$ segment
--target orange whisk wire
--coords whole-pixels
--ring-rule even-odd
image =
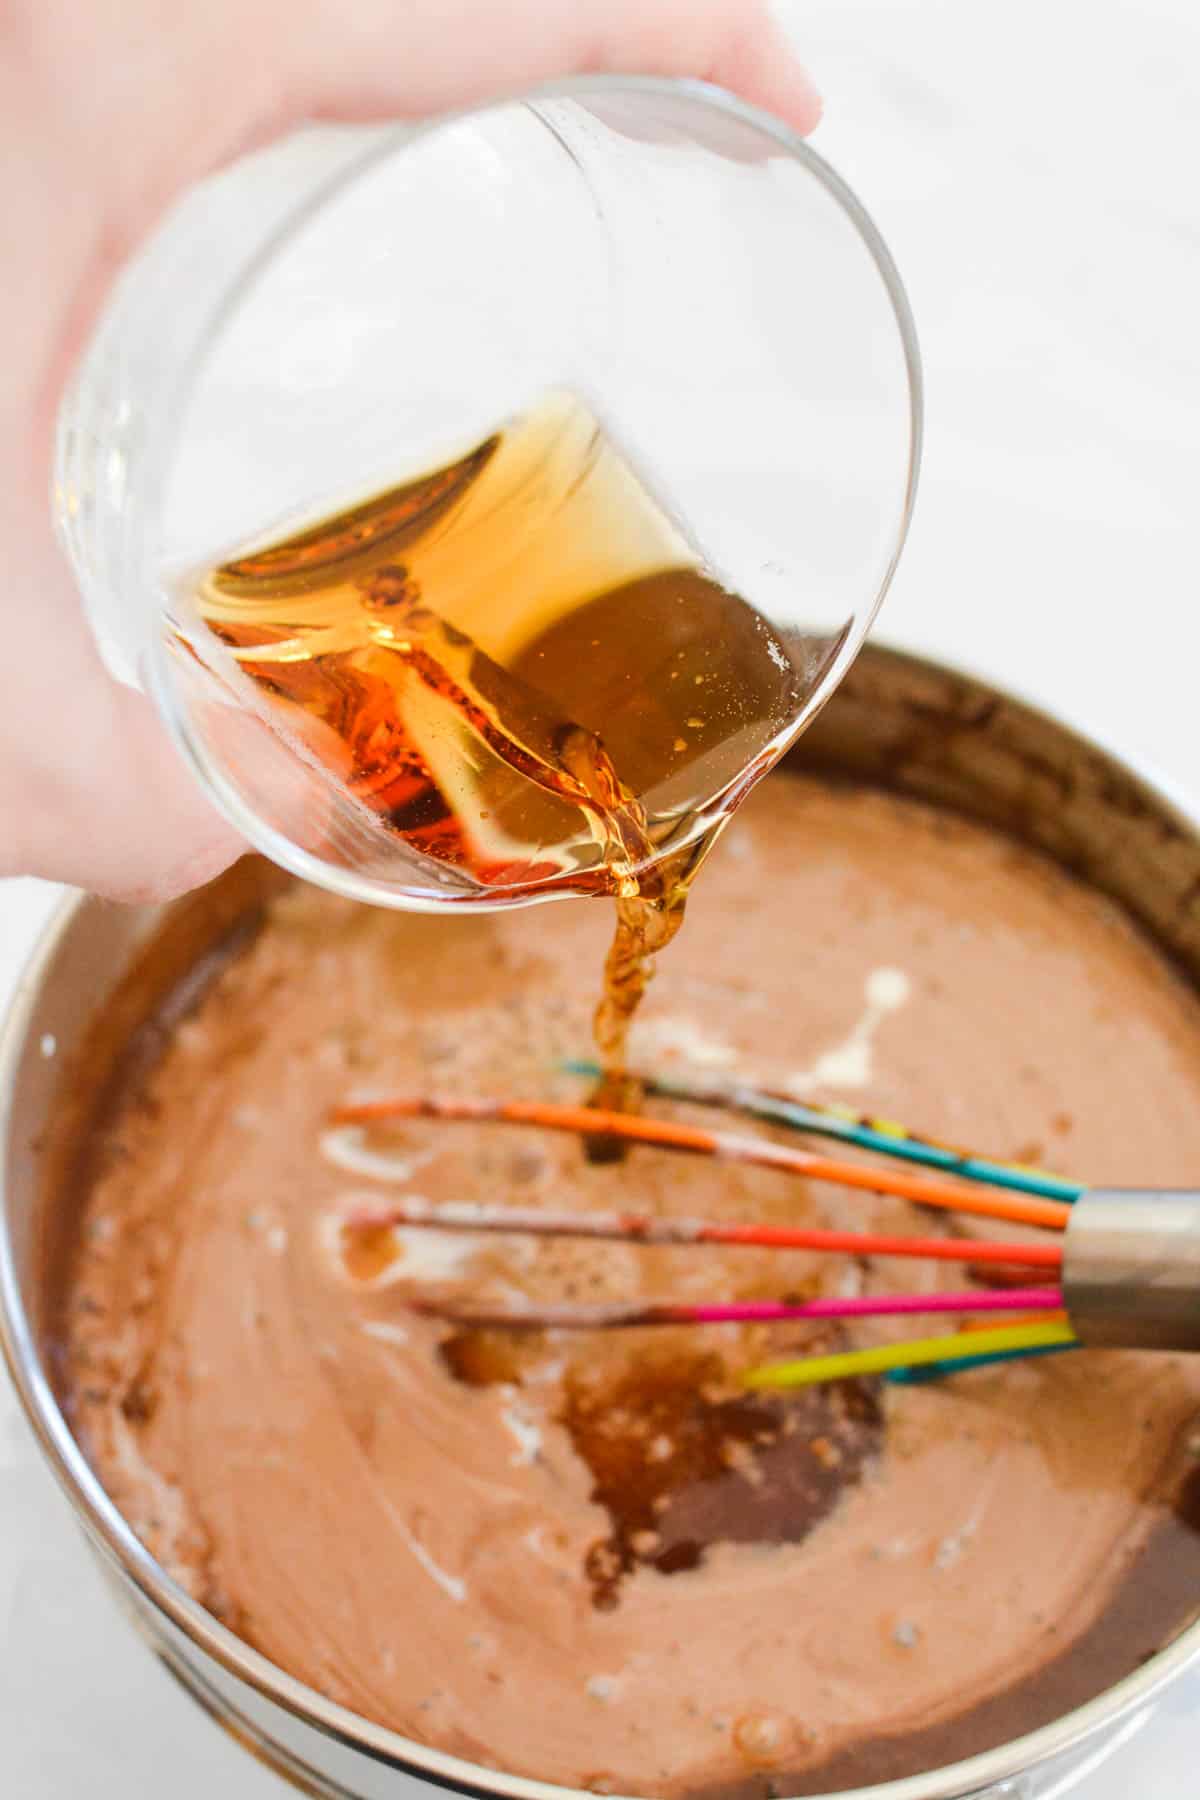
[[[1014,1243],[994,1243],[954,1237],[928,1238],[735,1221],[702,1220],[608,1212],[573,1212],[472,1202],[436,1204],[417,1198],[360,1202],[345,1212],[343,1222],[346,1229],[364,1231],[396,1227],[618,1241],[662,1245],[722,1244],[727,1246],[809,1250],[857,1255],[890,1256],[981,1265],[990,1262],[1050,1270],[1062,1267],[1062,1239]]]
[[[338,1106],[331,1115],[336,1123],[359,1124],[406,1118],[506,1123],[563,1131],[590,1137],[606,1137],[778,1170],[859,1190],[892,1195],[920,1205],[1059,1230],[1065,1229],[1072,1209],[1067,1203],[1014,1193],[984,1189],[890,1169],[839,1161],[760,1138],[710,1130],[683,1123],[539,1101],[399,1096]],[[1022,1255],[1013,1255],[1013,1262],[1029,1261]]]

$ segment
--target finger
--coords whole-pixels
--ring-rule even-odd
[[[350,9],[338,2],[336,29],[291,36],[292,108],[354,119],[428,115],[572,73],[635,73],[703,79],[721,85],[773,113],[805,135],[819,123],[822,103],[815,85],[762,0],[517,0],[499,11],[491,0],[364,0]]]
[[[162,901],[191,890],[216,876],[246,852],[248,846],[211,803],[170,740],[150,701],[134,691],[111,682],[97,670],[97,705],[102,683],[108,718],[100,744],[92,744],[90,769],[68,761],[52,784],[57,793],[25,853],[27,872],[88,889],[110,899],[128,902]]]
[[[245,844],[213,807],[170,741],[149,700],[111,680],[101,664],[69,577],[48,540],[34,559],[26,547],[12,562],[15,602],[8,624],[12,655],[0,673],[0,875],[27,874],[86,888],[118,900],[164,899],[213,877],[245,851]]]

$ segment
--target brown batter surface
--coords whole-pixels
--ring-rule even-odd
[[[177,1580],[275,1662],[357,1712],[474,1761],[608,1793],[811,1792],[925,1769],[1033,1727],[1127,1673],[1200,1610],[1200,1544],[1186,1521],[1200,1511],[1200,1369],[1178,1358],[1073,1353],[921,1387],[849,1386],[774,1400],[739,1389],[738,1371],[769,1353],[913,1332],[893,1325],[682,1328],[521,1338],[457,1332],[411,1312],[405,1297],[439,1291],[541,1299],[716,1298],[962,1285],[962,1270],[774,1252],[511,1241],[409,1232],[350,1242],[339,1219],[357,1201],[398,1195],[945,1231],[902,1203],[641,1148],[619,1164],[589,1165],[577,1140],[508,1127],[424,1122],[362,1134],[328,1128],[336,1102],[398,1090],[580,1097],[559,1061],[586,1052],[610,909],[580,902],[479,920],[389,916],[297,889],[276,904],[255,943],[226,968],[110,1120],[60,1315],[65,1400],[84,1447],[132,1526]],[[719,845],[635,1031],[635,1057],[737,1073],[906,1120],[921,1130],[1105,1184],[1187,1184],[1200,1170],[1200,1012],[1193,997],[1111,906],[1008,840],[905,801],[780,775],[758,792]]]

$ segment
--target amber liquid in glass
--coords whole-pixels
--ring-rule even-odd
[[[221,563],[189,581],[192,603],[272,710],[304,719],[304,740],[338,780],[417,856],[452,866],[464,881],[500,900],[562,889],[615,896],[618,919],[595,1021],[608,1106],[632,1103],[624,1065],[628,1028],[659,951],[680,927],[689,881],[731,810],[774,756],[774,743],[800,709],[803,682],[786,648],[760,614],[705,573],[687,541],[587,409],[571,395],[555,395],[456,460],[281,539]]]

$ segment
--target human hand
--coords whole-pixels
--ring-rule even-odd
[[[169,897],[214,876],[246,847],[199,789],[146,699],[110,679],[100,661],[69,571],[54,539],[48,499],[53,426],[61,392],[118,268],[182,189],[247,150],[312,119],[373,120],[427,115],[561,75],[587,71],[689,75],[722,84],[808,133],[820,117],[816,92],[759,0],[510,0],[501,8],[492,0],[208,0],[203,8],[160,0],[11,0],[0,62],[0,151],[10,251],[0,310],[7,391],[0,420],[0,518],[8,591],[0,682],[0,874],[38,874],[127,900]]]

